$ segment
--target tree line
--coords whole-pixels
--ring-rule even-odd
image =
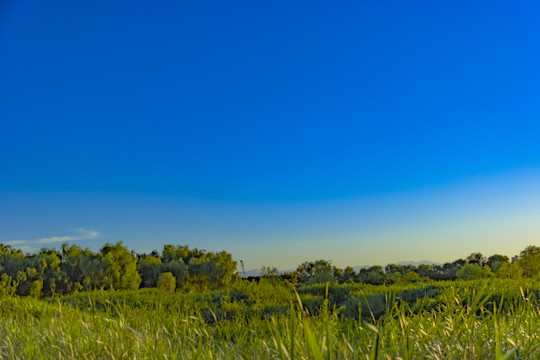
[[[522,277],[535,278],[540,278],[540,246],[527,246],[520,254],[511,259],[507,256],[498,254],[487,257],[478,252],[473,253],[464,259],[460,259],[442,264],[422,264],[417,266],[411,265],[389,264],[384,267],[378,265],[361,268],[357,273],[352,267],[348,266],[343,269],[332,265],[331,261],[321,260],[301,263],[294,272],[280,274],[275,267],[261,267],[261,277],[250,277],[255,280],[262,278],[277,278],[294,283],[306,284],[323,283],[363,283],[376,285],[414,282],[428,280],[443,280],[474,279],[496,277],[517,279]]]
[[[0,243],[0,295],[29,295],[37,297],[97,289],[118,289],[160,288],[172,291],[179,289],[215,289],[232,284],[240,278],[237,268],[237,263],[228,252],[209,252],[195,248],[191,249],[186,245],[165,245],[161,253],[154,251],[149,254],[137,254],[128,250],[120,241],[115,244],[107,243],[97,252],[64,242],[60,250],[43,248],[37,254],[30,254]],[[439,265],[409,265],[389,264],[385,267],[375,266],[363,268],[356,272],[349,266],[342,269],[332,265],[330,261],[320,260],[302,263],[295,271],[280,275],[275,267],[262,267],[260,277],[251,277],[247,280],[257,281],[263,278],[283,281],[291,285],[322,283],[363,283],[376,285],[434,280],[471,279],[497,277],[517,279],[523,277],[540,278],[540,246],[527,246],[519,255],[511,259],[504,255],[484,256],[480,253],[473,253],[466,258]]]
[[[0,295],[29,295],[39,297],[96,289],[132,289],[156,287],[172,290],[186,287],[207,288],[218,288],[234,282],[239,276],[236,270],[236,263],[228,252],[209,252],[186,246],[165,245],[161,253],[154,251],[150,254],[136,254],[128,250],[120,241],[115,244],[106,244],[97,252],[64,243],[59,250],[42,248],[37,254],[23,254],[23,252],[8,245],[0,244]]]

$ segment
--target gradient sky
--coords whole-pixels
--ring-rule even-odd
[[[151,251],[169,243],[230,252],[250,269],[268,265],[289,270],[305,260],[328,259],[338,266],[388,263],[405,260],[452,261],[476,251],[515,255],[528,244],[540,245],[540,4],[536,1],[505,2],[437,1],[336,2],[322,1],[49,1],[5,0],[0,3],[0,241],[28,251],[69,241],[94,249],[119,240],[136,252]]]

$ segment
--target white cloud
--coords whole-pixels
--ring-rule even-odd
[[[100,232],[93,230],[82,228],[78,228],[73,230],[77,233],[75,235],[57,236],[53,236],[45,238],[41,238],[33,240],[12,240],[7,242],[6,244],[17,248],[23,251],[30,252],[37,250],[37,248],[31,245],[44,244],[66,242],[72,241],[83,240],[88,240],[97,238],[103,235]]]
[[[93,239],[101,236],[101,233],[93,230],[89,230],[82,228],[78,228],[74,230],[80,234],[77,236],[54,236],[47,238],[42,238],[35,241],[35,242],[40,244],[49,243],[53,243],[73,241]]]
[[[26,245],[22,246],[17,246],[18,249],[24,252],[34,252],[38,250],[39,249],[29,246]]]
[[[29,241],[25,240],[13,240],[6,242],[6,245],[13,246],[15,246],[27,243]]]

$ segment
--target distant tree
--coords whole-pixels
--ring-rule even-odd
[[[315,263],[306,261],[297,267],[296,272],[298,275],[298,281],[302,283],[306,282],[313,273],[314,265],[314,264]]]
[[[157,284],[158,288],[164,290],[173,292],[176,288],[176,279],[172,273],[170,272],[165,272],[161,274],[160,273]]]
[[[401,273],[397,271],[393,272],[392,272],[385,274],[385,282],[388,284],[394,284],[399,282],[402,277]]]
[[[186,261],[189,261],[189,250],[188,246],[182,246],[180,245],[175,247],[174,245],[164,245],[162,253],[162,259],[164,263],[170,262],[174,260],[182,260],[182,262],[186,263]]]
[[[137,271],[137,258],[123,246],[121,242],[118,242],[114,245],[108,243],[103,246],[100,251],[106,265],[105,274],[105,286],[114,289],[138,289],[141,282],[141,278]]]
[[[237,271],[237,262],[232,259],[232,255],[227,252],[223,251],[215,254],[211,257],[211,261],[219,268],[218,278],[217,276],[216,282],[218,286],[225,286],[231,284],[235,281],[240,278],[240,277]]]
[[[504,255],[496,254],[491,256],[487,259],[487,264],[491,269],[495,271],[494,267],[499,267],[504,263],[509,263],[509,257]]]
[[[87,267],[91,264],[87,261],[91,259],[99,258],[99,256],[94,254],[88,249],[84,250],[78,246],[74,244],[63,243],[61,247],[61,262],[60,266],[63,274],[64,280],[60,290],[65,293],[73,291],[78,291],[82,289],[82,284],[85,283],[85,277],[87,277],[91,274],[83,273],[83,268],[81,264],[83,257],[86,257],[85,262],[85,270],[91,270]],[[90,278],[88,278],[86,283],[90,284]]]
[[[432,275],[433,269],[432,271],[432,266],[427,264],[420,264],[417,268],[416,272],[422,277],[431,277]]]
[[[171,272],[175,276],[176,280],[177,288],[183,287],[188,278],[188,270],[186,266],[181,259],[179,260],[175,260],[167,262],[162,264],[162,272]]]
[[[43,279],[39,278],[39,279],[34,280],[31,284],[29,291],[29,295],[36,298],[40,298],[42,296],[43,284]]]
[[[493,274],[488,266],[481,267],[477,264],[469,263],[463,266],[457,273],[456,275],[458,279],[469,280],[484,278],[492,277]]]
[[[307,284],[326,283],[328,282],[332,283],[336,282],[336,278],[333,271],[334,270],[332,266],[330,261],[324,260],[318,260],[314,262],[313,268],[313,272],[307,281]]]
[[[10,276],[6,273],[2,273],[0,277],[0,298],[7,296],[11,296],[15,295],[17,289],[18,283],[18,282],[13,280],[11,276]]]
[[[96,254],[90,251],[81,253],[79,263],[82,279],[82,284],[84,290],[103,288],[107,286],[110,286],[107,279],[106,280],[108,265],[101,254]]]
[[[540,277],[540,247],[531,245],[526,247],[520,254],[518,262],[519,266],[523,269],[523,274],[525,277],[536,278]]]
[[[385,280],[385,274],[381,266],[372,266],[368,268],[362,268],[359,272],[360,281],[364,283],[375,285],[380,285],[384,284]]]
[[[342,284],[343,283],[353,282],[357,281],[357,276],[354,270],[351,266],[346,266],[343,271],[338,278],[338,283]]]
[[[422,280],[419,274],[414,271],[410,271],[405,274],[406,275],[401,276],[401,277],[398,282],[401,283],[414,283]]]
[[[274,277],[278,276],[278,270],[276,267],[263,266],[260,270],[260,276],[263,277],[267,278]]]
[[[415,267],[412,265],[406,265],[392,264],[388,264],[385,268],[385,273],[388,274],[395,273],[399,273],[400,275],[404,275],[409,272],[415,270]]]
[[[151,287],[156,287],[158,282],[158,278],[162,270],[162,262],[160,258],[153,255],[147,255],[147,256],[138,261],[138,272],[141,277],[142,281],[142,287],[150,288]]]
[[[487,262],[487,260],[480,252],[476,252],[469,255],[465,260],[468,264],[475,264],[480,266],[480,267],[484,266]]]
[[[41,249],[38,255],[35,256],[36,261],[40,264],[39,268],[40,278],[43,279],[43,292],[45,296],[51,296],[55,294],[57,289],[62,293],[68,293],[70,281],[66,273],[61,269],[61,254],[55,250],[51,249]]]
[[[518,279],[522,277],[523,275],[523,270],[517,263],[513,263],[503,262],[497,271],[497,276],[503,278]]]

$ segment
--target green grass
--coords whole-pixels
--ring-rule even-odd
[[[0,300],[0,359],[15,359],[540,359],[540,286],[537,281],[492,281],[446,282],[393,286],[372,286],[362,285],[332,286],[320,285],[300,288],[298,298],[292,289],[273,283],[251,284],[243,281],[226,290],[200,293],[171,293],[154,290],[142,290],[125,292],[99,291],[55,298],[42,299],[7,297]]]

